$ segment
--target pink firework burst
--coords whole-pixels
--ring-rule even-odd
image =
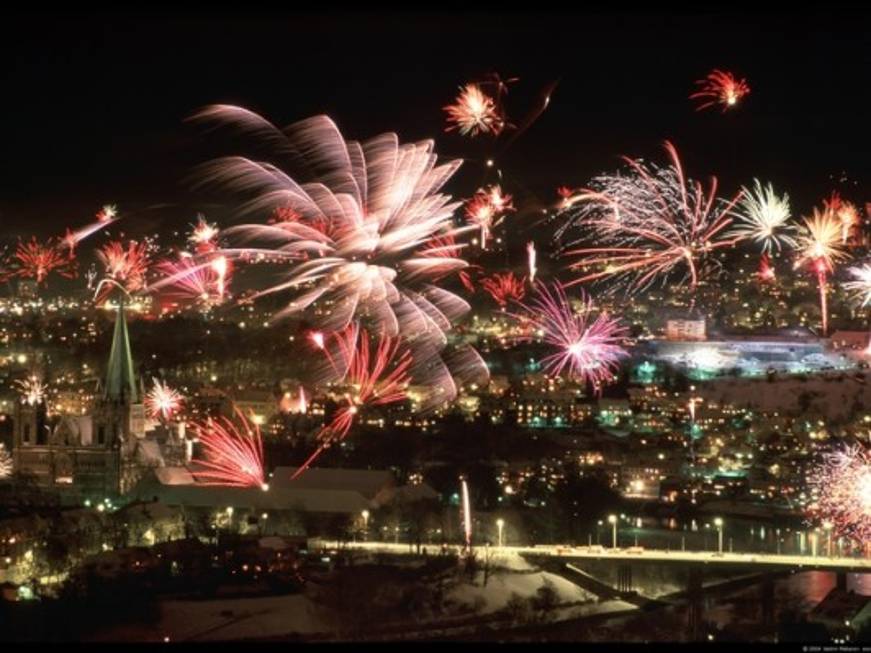
[[[53,240],[41,243],[34,237],[28,242],[19,242],[16,250],[12,258],[12,264],[6,276],[15,276],[34,279],[40,284],[44,283],[52,272],[68,278],[74,278],[76,274],[76,267],[72,249],[67,253],[62,252],[63,246]]]
[[[153,418],[159,418],[165,421],[170,420],[180,409],[184,399],[181,393],[155,378],[153,378],[153,384],[152,388],[146,395],[144,402],[148,414]]]
[[[192,475],[200,482],[207,485],[250,487],[258,487],[264,490],[268,489],[265,479],[263,449],[260,428],[236,409],[235,413],[236,421],[223,417],[209,418],[192,426],[196,436],[204,450],[205,459],[193,459],[194,465],[202,468],[192,470]]]
[[[496,273],[482,281],[481,286],[496,302],[503,309],[511,302],[519,302],[525,297],[525,279],[516,277],[511,271],[504,273]]]
[[[557,238],[562,238],[570,228],[578,228],[583,236],[570,244],[588,240],[595,241],[595,247],[583,247],[566,253],[581,257],[570,268],[581,270],[581,275],[568,285],[607,278],[618,284],[623,283],[630,292],[646,289],[657,280],[664,282],[676,272],[684,271],[679,283],[689,282],[693,290],[712,262],[712,254],[739,242],[743,236],[725,236],[724,231],[732,221],[731,211],[741,196],[740,192],[730,200],[717,198],[717,179],[712,177],[709,189],[705,191],[701,183],[685,178],[676,148],[667,141],[665,147],[671,159],[670,166],[663,168],[624,156],[629,168],[628,172],[600,176],[593,179],[592,189],[581,191],[567,211],[569,218],[557,231]]]
[[[149,290],[153,292],[162,291],[168,298],[188,303],[210,306],[223,301],[231,270],[229,263],[224,256],[215,256],[202,260],[183,252],[176,261],[165,260],[156,265],[155,270],[162,277],[150,286]]]
[[[502,132],[505,126],[505,119],[497,104],[496,100],[485,93],[478,84],[471,83],[460,88],[460,94],[454,103],[443,108],[447,115],[448,126],[445,131],[459,130],[460,134],[474,137],[480,134],[490,134],[497,136]]]
[[[521,304],[523,311],[517,316],[530,326],[546,343],[556,348],[556,352],[545,357],[541,362],[550,374],[559,375],[566,371],[570,377],[592,385],[599,392],[603,384],[611,379],[619,366],[620,360],[629,355],[622,346],[628,331],[618,320],[601,311],[594,317],[595,310],[591,299],[585,293],[580,295],[580,310],[574,310],[561,284],[555,281],[550,288],[542,282],[538,282],[533,300],[526,304]]]
[[[103,264],[105,269],[105,278],[111,279],[121,285],[129,292],[135,292],[143,289],[146,285],[145,280],[150,263],[150,255],[148,243],[130,240],[126,247],[121,241],[109,242],[97,251],[97,256]]]
[[[824,455],[820,463],[810,469],[807,475],[807,481],[811,491],[812,501],[808,508],[808,514],[814,520],[830,523],[839,535],[853,540],[864,547],[871,541],[871,453],[865,445],[856,444]]]
[[[720,103],[724,112],[738,104],[740,100],[750,92],[750,88],[745,79],[737,80],[731,72],[714,69],[705,79],[695,82],[699,87],[698,91],[690,95],[690,99],[701,101],[695,110],[700,111]]]
[[[302,473],[328,447],[346,437],[357,415],[365,408],[401,402],[407,398],[406,390],[411,381],[410,369],[412,364],[412,355],[410,350],[402,346],[400,340],[382,335],[373,350],[368,333],[354,324],[333,336],[335,351],[331,354],[323,347],[333,373],[338,377],[338,385],[344,389],[343,396],[344,405],[339,408],[331,422],[324,427],[317,436],[321,443],[309,459],[295,472],[294,477]]]

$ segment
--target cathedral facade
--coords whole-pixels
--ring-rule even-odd
[[[13,457],[18,475],[28,478],[40,488],[57,492],[64,503],[81,502],[87,499],[98,500],[124,495],[137,483],[144,471],[139,450],[145,432],[145,413],[135,375],[124,308],[121,302],[117,311],[109,362],[102,388],[88,414],[81,416],[66,416],[52,420],[48,419],[45,402],[32,404],[22,400],[16,404],[14,419]]]

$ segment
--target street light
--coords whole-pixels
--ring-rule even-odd
[[[723,553],[723,519],[719,517],[714,519],[714,523],[718,530],[718,551],[721,556]]]
[[[368,510],[364,509],[361,514],[363,518],[364,522],[364,539],[368,540],[368,521],[370,514]]]
[[[503,535],[504,519],[498,518],[496,522],[498,530],[498,545],[501,549],[503,546]]]
[[[233,507],[227,507],[226,512],[226,513],[228,517],[228,529],[232,529],[232,519],[234,511]]]
[[[829,521],[823,521],[823,527],[827,533],[827,557],[832,557],[832,535],[833,523]]]
[[[617,516],[612,514],[608,516],[608,521],[612,526],[612,548],[615,549],[617,548]]]

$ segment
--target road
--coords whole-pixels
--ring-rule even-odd
[[[637,548],[577,547],[550,545],[537,545],[532,547],[498,546],[490,547],[492,557],[497,558],[503,556],[548,556],[567,559],[586,559],[628,561],[644,561],[674,563],[701,563],[709,565],[736,565],[752,567],[762,567],[808,569],[857,572],[871,572],[871,559],[866,558],[740,553],[701,551],[674,551]],[[354,542],[344,544],[346,548],[396,554],[415,554],[417,550],[406,543],[397,544],[380,542]],[[434,555],[440,551],[440,545],[421,545]],[[461,547],[450,545],[449,550],[455,553],[461,552]],[[476,547],[480,552],[485,547]]]

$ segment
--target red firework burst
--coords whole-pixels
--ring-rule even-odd
[[[758,270],[757,275],[760,281],[764,283],[770,283],[776,280],[776,273],[774,268],[771,264],[768,254],[763,254],[760,260],[759,270]]]
[[[115,281],[121,285],[129,292],[134,292],[145,288],[145,279],[150,263],[150,256],[147,243],[141,243],[131,240],[126,247],[119,241],[109,242],[97,251],[97,256],[104,265],[106,277]]]
[[[525,278],[518,278],[511,272],[505,273],[496,273],[490,277],[483,280],[481,285],[484,290],[489,293],[499,306],[504,309],[510,301],[520,302],[525,297]]]
[[[482,249],[486,249],[486,245],[491,233],[492,228],[500,224],[506,213],[515,210],[512,201],[512,195],[503,194],[500,185],[495,185],[488,188],[478,190],[474,196],[467,202],[465,212],[469,222],[480,229],[480,240]]]
[[[407,397],[406,390],[411,380],[410,371],[412,356],[410,350],[402,347],[399,339],[381,335],[374,350],[370,347],[370,336],[354,324],[333,335],[336,353],[331,354],[323,347],[331,368],[340,378],[339,384],[345,389],[343,398],[344,404],[336,413],[332,421],[321,430],[317,437],[322,442],[309,459],[296,470],[294,478],[307,469],[323,450],[346,437],[357,415],[366,407],[381,406],[402,401]]]
[[[34,279],[40,284],[46,281],[49,274],[53,272],[68,278],[74,278],[76,274],[75,261],[71,250],[65,254],[62,250],[63,245],[52,240],[42,243],[38,242],[34,236],[29,242],[19,242],[13,258],[12,265],[7,275]]]
[[[200,482],[206,485],[268,488],[265,481],[262,440],[259,427],[247,418],[237,409],[235,422],[225,417],[209,418],[192,426],[204,450],[205,458],[192,460],[194,464],[203,469],[194,469],[191,473]]]
[[[741,98],[749,94],[750,88],[745,79],[737,80],[732,73],[714,69],[705,79],[695,82],[699,87],[698,91],[690,95],[690,99],[701,100],[701,104],[695,109],[699,111],[718,104],[722,105],[723,112],[737,104]]]

